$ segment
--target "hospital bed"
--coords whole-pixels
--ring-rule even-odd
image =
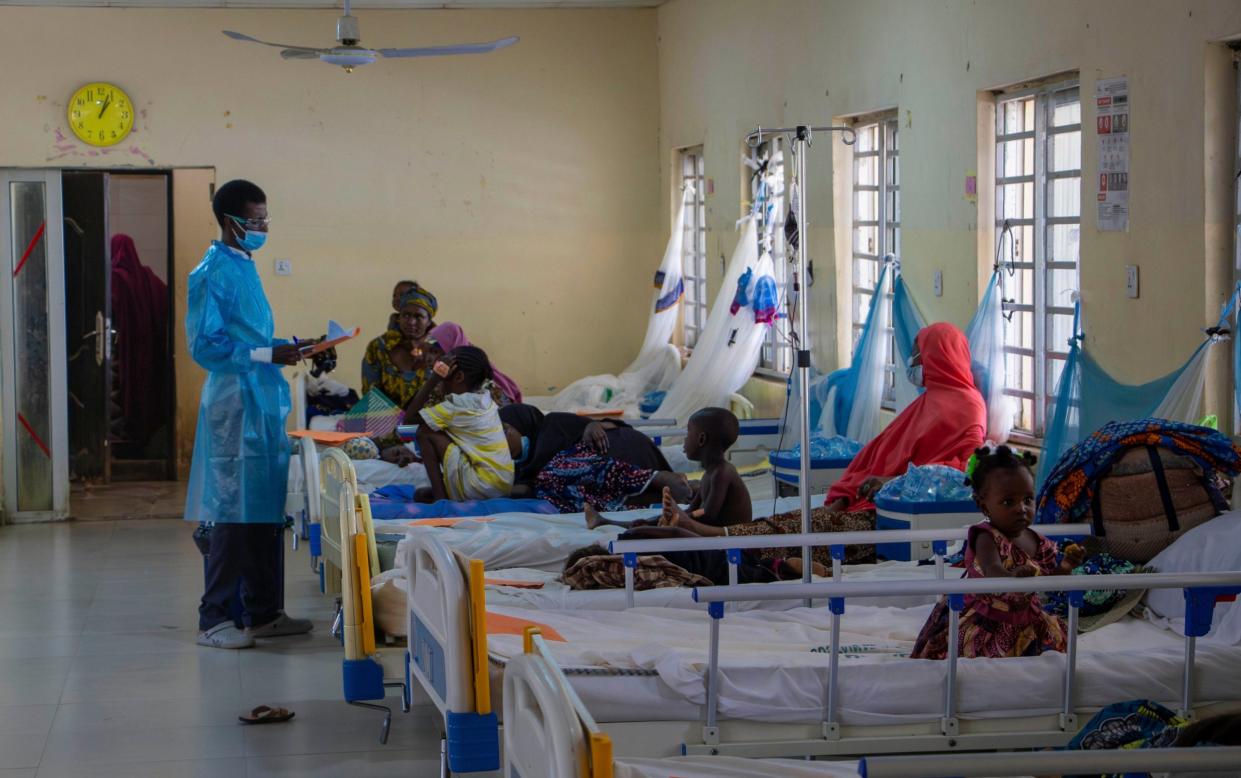
[[[614,759],[611,739],[581,701],[537,628],[526,629],[522,656],[513,658],[504,673],[504,726],[503,737],[504,774],[509,777],[538,776],[542,778],[719,778],[726,775],[730,778],[804,778],[862,776],[869,778],[938,778],[945,776],[1000,778],[1006,776],[1181,770],[1235,774],[1241,762],[1241,747],[1094,751],[1022,752],[873,757],[855,761],[804,761],[742,758],[722,756]]]
[[[618,752],[627,756],[714,755],[781,757],[1063,746],[1078,729],[1077,714],[1126,698],[1168,699],[1187,677],[1181,706],[1187,711],[1205,711],[1241,700],[1241,680],[1234,672],[1241,648],[1210,646],[1198,652],[1184,650],[1168,631],[1131,619],[1087,634],[1087,652],[1051,653],[1029,658],[938,662],[904,659],[931,606],[908,609],[855,607],[848,645],[840,641],[844,597],[936,594],[1019,589],[1027,579],[759,585],[699,589],[698,600],[713,603],[710,612],[641,608],[629,612],[545,611],[486,607],[481,562],[464,563],[428,536],[411,544],[412,587],[409,598],[410,671],[444,715],[448,762],[455,773],[495,769],[498,738],[493,693],[500,667],[522,652],[513,626],[536,626],[565,638],[555,646],[577,692],[612,730]],[[1090,589],[1214,586],[1192,596],[1191,631],[1202,628],[1207,594],[1212,604],[1221,587],[1241,590],[1241,573],[1091,576]],[[774,612],[739,612],[724,620],[724,600],[803,599],[829,599],[831,614],[819,607]],[[1081,579],[1037,579],[1040,590],[1067,590]],[[1198,677],[1214,702],[1197,705],[1192,689]],[[920,692],[928,688],[948,689],[944,707]],[[733,648],[722,664],[720,650],[722,620]],[[1078,664],[1087,669],[1086,682],[1075,683]],[[1076,606],[1070,610],[1070,627],[1076,629]]]

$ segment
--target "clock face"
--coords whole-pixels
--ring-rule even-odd
[[[109,146],[121,142],[133,128],[134,108],[128,95],[117,86],[104,82],[85,84],[76,91],[70,99],[67,109],[67,115],[70,127],[75,135],[84,142],[96,146]]]

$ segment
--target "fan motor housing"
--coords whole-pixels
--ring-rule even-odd
[[[339,42],[348,45],[354,45],[360,41],[360,26],[357,17],[350,15],[344,15],[339,18],[337,22],[337,32],[336,37]]]

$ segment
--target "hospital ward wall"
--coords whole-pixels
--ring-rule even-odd
[[[1202,339],[1201,327],[1213,324],[1231,285],[1231,184],[1235,138],[1235,85],[1230,53],[1220,42],[1241,35],[1241,4],[1232,0],[986,0],[816,0],[673,0],[659,8],[661,136],[666,191],[671,191],[675,149],[702,144],[713,191],[707,198],[711,284],[720,284],[718,255],[730,253],[746,189],[739,160],[744,135],[755,127],[829,123],[835,118],[895,108],[899,110],[902,268],[929,321],[946,320],[964,326],[975,309],[994,257],[993,146],[990,90],[1071,71],[1080,73],[1082,115],[1081,288],[1086,310],[1086,346],[1116,378],[1130,382],[1148,381],[1181,365]],[[815,271],[810,296],[815,363],[824,370],[848,361],[852,272],[849,250],[849,189],[835,185],[833,160],[848,163],[837,138],[819,134],[808,160],[809,249]],[[1129,232],[1099,232],[1094,205],[1098,155],[1093,96],[1097,79],[1128,75],[1132,107],[1131,214]],[[1205,410],[1229,416],[1227,358],[1218,349],[1208,382]],[[1125,298],[1125,265],[1140,267],[1140,298]],[[756,379],[745,391],[767,399],[783,397]],[[978,174],[978,203],[965,197],[965,179]],[[943,297],[932,295],[934,272],[943,271]]]
[[[349,73],[319,62],[283,61],[276,49],[233,41],[220,34],[225,28],[280,42],[331,45],[338,10],[156,9],[0,7],[0,99],[11,108],[0,137],[0,166],[215,167],[217,182],[246,177],[266,188],[273,220],[269,243],[255,258],[276,317],[278,336],[322,334],[328,317],[363,328],[363,338],[339,347],[338,379],[357,388],[365,343],[386,325],[393,282],[413,278],[439,296],[441,321],[455,321],[529,392],[537,394],[587,374],[616,371],[635,356],[644,333],[650,280],[666,241],[658,148],[658,81],[655,13],[649,9],[408,11],[362,9],[357,13],[367,45],[414,46],[521,36],[519,45],[487,56],[382,61]],[[132,137],[103,152],[75,141],[65,123],[65,101],[78,86],[92,80],[110,80],[130,92],[139,113]],[[178,355],[179,453],[189,458],[201,372]],[[207,248],[198,229],[193,244],[174,236],[178,318],[184,316],[184,278]],[[274,276],[274,259],[292,259],[292,276]]]

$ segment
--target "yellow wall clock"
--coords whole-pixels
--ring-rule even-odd
[[[81,141],[96,146],[110,146],[122,141],[133,130],[134,108],[129,96],[120,88],[107,82],[95,82],[82,85],[70,98],[67,109],[67,116],[71,130]]]

